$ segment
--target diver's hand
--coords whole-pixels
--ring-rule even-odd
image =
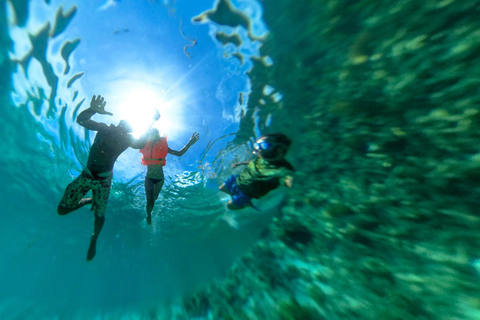
[[[161,116],[160,115],[159,111],[156,109],[155,108],[154,117],[153,115],[153,120],[155,121],[159,120]]]
[[[289,176],[284,180],[284,182],[286,187],[291,188],[293,184],[293,177]]]
[[[102,98],[99,94],[97,97],[97,99],[95,95],[92,98],[90,105],[90,109],[93,109],[96,113],[108,115],[113,115],[112,113],[108,112],[105,110],[106,102],[103,97]]]
[[[196,143],[199,139],[199,133],[195,132],[191,135],[193,136],[190,138],[189,144],[192,145]]]

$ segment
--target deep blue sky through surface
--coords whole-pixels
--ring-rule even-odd
[[[213,23],[192,23],[192,18],[213,7],[213,1],[168,2],[164,1],[125,1],[88,1],[77,3],[73,1],[53,1],[47,4],[42,1],[30,1],[30,10],[33,14],[28,21],[26,29],[33,35],[48,21],[53,25],[56,11],[62,6],[65,13],[77,6],[75,15],[63,33],[50,40],[47,56],[60,80],[55,101],[58,107],[72,99],[73,91],[78,90],[74,103],[84,99],[81,110],[87,107],[92,95],[100,94],[106,98],[108,110],[114,113],[113,117],[95,115],[98,121],[117,123],[121,118],[132,118],[132,111],[137,114],[143,105],[152,103],[161,110],[162,118],[157,127],[168,136],[170,147],[180,150],[195,130],[201,134],[201,140],[182,159],[182,169],[194,165],[209,142],[238,130],[238,118],[239,92],[248,93],[249,85],[245,72],[252,66],[248,60],[242,65],[237,58],[226,59],[223,53],[234,50],[232,43],[224,47],[214,37],[214,31],[221,28],[231,33],[234,28],[217,26]],[[58,50],[67,40],[71,41],[81,39],[69,59],[70,69],[67,74],[61,75],[65,65]],[[130,179],[131,170],[124,170],[122,163],[138,160],[138,155],[130,149],[119,160],[116,167],[119,179]],[[261,14],[260,6],[252,1],[254,10],[250,10],[257,18],[254,27],[258,36],[267,31],[259,18]],[[259,44],[244,42],[242,49],[244,55],[256,55]],[[69,89],[61,86],[74,75],[85,72]],[[26,36],[13,27],[11,33],[18,41]],[[74,109],[69,106],[64,119],[69,122]],[[73,129],[81,137],[83,128],[70,123]],[[16,41],[16,56],[21,57],[24,52]],[[247,32],[239,26],[238,33]],[[218,145],[212,152],[220,150]]]

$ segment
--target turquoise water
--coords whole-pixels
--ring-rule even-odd
[[[480,162],[478,68],[480,1],[403,2],[343,1],[215,1],[15,1],[2,2],[0,47],[1,77],[0,160],[2,209],[0,283],[0,319],[480,319],[478,186]],[[81,171],[94,136],[75,124],[75,117],[96,93],[105,96],[112,118],[98,116],[97,120],[116,124],[123,116],[133,118],[152,100],[162,109],[162,127],[172,148],[181,148],[195,130],[202,138],[181,158],[167,157],[166,183],[155,208],[151,227],[144,220],[143,168],[137,151],[128,149],[116,162],[112,191],[95,259],[87,263],[85,257],[94,216],[85,208],[60,218],[55,211],[64,189]],[[252,140],[264,133],[281,131],[294,139],[289,159],[298,170],[292,190],[281,188],[258,203],[262,211],[228,212],[224,206],[228,199],[215,189],[233,172],[229,163],[249,159]]]

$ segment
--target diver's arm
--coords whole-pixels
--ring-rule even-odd
[[[168,153],[177,156],[181,156],[188,151],[189,148],[199,140],[199,133],[195,132],[194,132],[191,137],[189,141],[182,149],[178,151],[168,148]]]
[[[112,113],[105,111],[106,100],[104,102],[104,98],[99,95],[97,99],[94,95],[90,104],[90,107],[79,114],[77,118],[77,123],[89,130],[97,131],[103,128],[107,127],[107,124],[101,123],[91,120],[91,117],[96,113],[109,115],[113,115]]]
[[[148,130],[137,139],[133,138],[134,137],[130,135],[131,138],[129,146],[132,148],[137,149],[141,149],[145,146],[148,141],[149,133],[150,129],[153,124],[153,123],[149,125]]]
[[[251,162],[249,161],[245,161],[243,162],[239,162],[231,164],[231,167],[234,168],[239,167],[237,166],[247,165]]]

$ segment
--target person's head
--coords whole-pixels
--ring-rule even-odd
[[[267,134],[260,137],[254,144],[254,153],[263,158],[267,160],[280,160],[284,158],[292,142],[286,135],[279,133],[274,134]]]
[[[160,139],[160,135],[159,130],[155,128],[151,128],[149,134],[149,138],[147,138],[151,141],[159,141]]]
[[[133,132],[133,128],[131,126],[128,121],[124,120],[121,120],[117,126],[117,127],[122,129],[127,133],[131,133]]]

